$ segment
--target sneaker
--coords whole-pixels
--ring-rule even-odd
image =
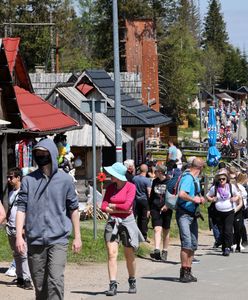
[[[236,251],[237,245],[238,244],[235,244],[231,246],[231,251],[234,252]]]
[[[161,258],[165,263],[167,261],[168,251],[164,250],[163,251],[162,249]]]
[[[128,293],[133,294],[137,293],[136,283],[136,279],[132,277],[131,277],[128,279],[129,287]]]
[[[225,249],[222,255],[225,256],[229,256],[230,254],[230,249],[229,248],[225,248]]]
[[[22,278],[17,278],[16,282],[17,286],[22,288],[24,284],[24,279]]]
[[[197,264],[201,263],[199,262],[201,261],[195,258],[193,258],[192,263]]]
[[[240,242],[240,251],[241,251],[245,250],[245,248]]]
[[[26,290],[32,290],[33,288],[31,281],[29,279],[25,279],[27,280],[24,280],[22,288]]]
[[[161,261],[161,259],[160,250],[156,249],[155,248],[154,252],[150,253],[150,257],[154,260],[157,261]]]
[[[9,268],[5,273],[6,276],[15,277],[16,277],[16,268],[14,266],[10,266]]]

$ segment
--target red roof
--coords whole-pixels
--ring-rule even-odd
[[[17,56],[17,54],[19,50],[20,38],[18,37],[16,38],[3,38],[3,43],[7,59],[9,67],[10,73],[12,74],[15,64]]]
[[[78,124],[75,120],[65,114],[38,96],[27,91],[15,85],[14,88],[19,108],[21,115],[24,128],[34,131],[47,131],[59,129],[67,129],[74,126],[77,126]]]
[[[88,95],[86,94],[89,93],[93,88],[94,90],[94,87],[85,83],[83,83],[79,85],[78,84],[77,89],[83,93],[84,95]]]

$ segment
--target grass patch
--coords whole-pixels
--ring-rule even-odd
[[[68,262],[73,263],[82,264],[85,262],[107,262],[107,253],[103,236],[104,232],[105,221],[97,221],[97,238],[98,239],[94,240],[93,231],[93,220],[81,222],[81,230],[83,247],[81,253],[75,254],[71,251],[72,237],[69,240],[69,247],[67,256]],[[12,255],[12,251],[9,245],[8,238],[4,227],[2,226],[0,229],[0,261],[12,261],[13,257]],[[149,245],[143,242],[137,252],[137,255],[146,256],[150,251]],[[123,261],[124,257],[123,248],[124,247],[120,246],[118,259]]]

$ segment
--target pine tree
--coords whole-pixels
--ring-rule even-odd
[[[209,4],[209,7],[207,15],[205,19],[203,37],[203,45],[205,49],[209,46],[213,47],[214,50],[219,54],[225,52],[227,45],[228,40],[228,36],[226,30],[226,25],[224,21],[223,17],[221,13],[221,6],[218,0],[211,0]]]

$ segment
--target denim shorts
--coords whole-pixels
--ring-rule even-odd
[[[190,250],[195,251],[197,250],[198,242],[198,226],[197,219],[189,215],[183,211],[179,209],[178,209],[176,213],[176,218],[179,230],[181,243],[181,248]]]

